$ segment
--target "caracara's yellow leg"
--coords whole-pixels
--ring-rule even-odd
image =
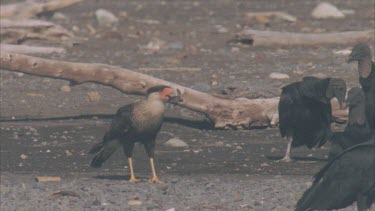
[[[157,178],[155,169],[154,165],[154,161],[153,158],[150,158],[150,162],[152,173],[152,177],[149,181],[149,182],[156,183],[160,183],[161,181]]]
[[[132,159],[131,157],[129,158],[128,159],[130,169],[131,175],[129,182],[138,182],[140,181],[136,179],[134,175],[134,171],[133,166]]]

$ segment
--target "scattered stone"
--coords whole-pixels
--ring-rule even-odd
[[[273,79],[284,80],[284,79],[288,79],[290,78],[289,75],[282,73],[274,72],[270,74],[269,77]]]
[[[227,33],[228,31],[228,29],[221,25],[216,25],[215,27],[218,33]]]
[[[165,146],[172,147],[188,147],[188,144],[187,144],[183,141],[177,138],[173,138],[164,143]]]
[[[21,159],[25,160],[26,158],[27,160],[28,156],[24,154],[23,154],[19,157],[21,157]]]
[[[272,147],[270,151],[272,152],[270,153],[273,153],[279,150],[274,147]]]
[[[42,144],[40,145],[46,146],[48,144],[46,143],[48,142],[44,141],[40,143]]]
[[[233,146],[229,144],[227,144],[226,143],[225,147],[229,148]]]
[[[128,205],[131,206],[138,206],[143,204],[141,201],[137,200],[130,200],[129,202],[128,200]]]
[[[101,96],[99,92],[95,91],[91,91],[87,93],[87,100],[90,102],[99,102],[101,98]]]
[[[59,21],[64,21],[68,20],[68,16],[67,18],[65,14],[64,16],[64,13],[59,12],[55,12],[54,14],[53,12],[52,19],[52,20]]]
[[[25,76],[24,75],[24,73],[18,72],[15,74],[19,77]]]
[[[71,87],[68,85],[62,85],[64,86],[60,87],[60,91],[65,92],[71,92]]]
[[[223,147],[224,146],[224,142],[223,141],[219,141],[215,143],[214,146],[217,147]]]
[[[112,13],[107,10],[103,9],[98,9],[95,13],[96,18],[100,26],[110,26],[117,23],[118,22],[118,18]]]
[[[74,25],[72,28],[73,31],[76,32],[80,31],[80,28],[78,26]]]
[[[311,13],[313,17],[318,19],[335,18],[344,18],[345,16],[337,7],[330,3],[326,2],[321,2],[313,9],[312,13]]]
[[[241,150],[244,149],[240,146],[236,146],[235,150],[236,149],[237,150]]]
[[[345,49],[341,50],[334,50],[333,53],[337,55],[340,55],[347,56],[351,53],[351,49]]]
[[[147,45],[143,46],[139,46],[140,50],[146,55],[156,54],[158,53],[165,47],[166,43],[166,42],[161,40],[157,38],[152,38],[150,42]]]

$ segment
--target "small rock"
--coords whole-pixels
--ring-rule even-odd
[[[270,151],[272,152],[270,153],[273,153],[279,150],[274,147],[272,147]]]
[[[15,74],[19,77],[21,77],[25,74],[24,73],[18,72]]]
[[[219,141],[215,143],[214,146],[216,147],[220,147],[224,146],[224,142],[223,141]]]
[[[244,149],[240,146],[236,146],[235,150],[236,149],[237,150],[241,150]]]
[[[218,33],[227,33],[228,31],[229,30],[221,25],[216,25],[215,27]]]
[[[54,20],[64,21],[68,19],[63,13],[59,12],[55,12],[52,17],[53,21]]]
[[[27,160],[28,156],[24,154],[23,154],[19,157],[21,157],[21,159],[25,160],[26,158]]]
[[[40,143],[42,144],[40,145],[46,146],[48,144],[46,143],[48,142],[44,141]]]
[[[289,75],[282,73],[274,72],[270,74],[269,77],[273,79],[277,79],[282,80],[291,78],[289,76]]]
[[[326,2],[321,2],[313,9],[312,13],[311,13],[313,17],[318,19],[333,18],[344,18],[345,16],[338,8],[330,3]]]
[[[227,144],[226,143],[225,147],[229,148],[233,146],[229,144]]]
[[[72,30],[76,32],[80,31],[80,28],[78,26],[74,25],[72,28]]]
[[[131,206],[137,206],[142,205],[142,202],[138,200],[130,200],[129,202],[128,200],[128,205]]]
[[[100,26],[110,26],[118,22],[118,18],[112,13],[107,10],[103,9],[98,9],[95,13],[96,18]]]
[[[71,87],[69,85],[65,85],[61,87],[60,86],[60,91],[65,92],[71,92]]]
[[[165,146],[174,147],[188,147],[188,144],[187,144],[183,141],[177,138],[173,138],[164,143]]]
[[[337,55],[340,55],[347,56],[351,53],[351,49],[345,49],[341,50],[334,50],[333,53]]]

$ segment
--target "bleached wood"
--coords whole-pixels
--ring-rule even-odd
[[[78,84],[86,82],[94,82],[113,87],[125,93],[145,95],[148,88],[158,85],[167,85],[180,90],[183,101],[177,105],[205,114],[213,123],[216,128],[247,129],[257,127],[277,126],[278,120],[278,106],[279,98],[259,99],[238,98],[233,100],[219,98],[212,95],[194,90],[174,83],[136,72],[123,68],[103,64],[85,63],[77,63],[53,60],[5,52],[0,52],[0,67],[7,70],[21,72],[34,75],[68,80]]]

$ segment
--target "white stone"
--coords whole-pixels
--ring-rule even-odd
[[[321,2],[314,8],[311,14],[314,18],[320,19],[331,18],[344,18],[345,16],[343,12],[341,11],[335,6],[330,3],[326,2]]]
[[[60,91],[65,92],[71,92],[71,90],[70,86],[66,85],[62,85],[64,86],[60,87]]]
[[[188,147],[188,144],[187,144],[183,141],[177,138],[172,138],[163,144],[166,146],[171,147]]]
[[[118,22],[119,21],[117,17],[112,13],[107,10],[103,9],[98,9],[95,13],[96,18],[99,24],[99,25],[104,26],[110,26]]]
[[[290,78],[289,75],[282,73],[274,72],[270,74],[269,77],[273,79],[280,79],[278,80],[288,79]]]
[[[334,50],[333,53],[337,55],[340,55],[347,56],[351,53],[351,49],[345,49],[341,50]]]

